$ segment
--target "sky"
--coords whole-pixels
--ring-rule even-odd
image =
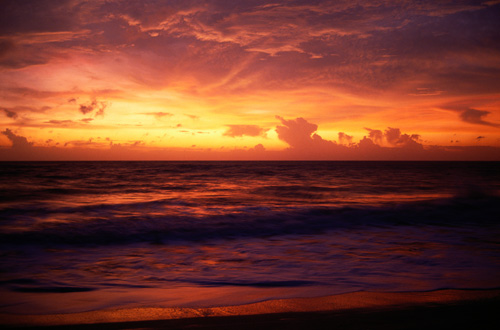
[[[208,1],[42,0],[0,0],[0,160],[500,160],[500,1],[404,1],[390,0],[368,1],[251,1],[221,0]]]

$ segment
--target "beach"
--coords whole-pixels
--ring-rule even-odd
[[[354,1],[144,0],[0,0],[0,329],[288,329],[500,329],[500,158],[500,0],[464,1]]]
[[[0,314],[0,324],[5,327],[20,328],[39,328],[48,327],[62,329],[184,329],[190,328],[213,329],[229,328],[252,329],[271,329],[276,328],[299,329],[319,329],[336,326],[346,329],[359,329],[363,328],[378,329],[416,329],[420,328],[441,329],[465,324],[483,329],[494,328],[500,324],[496,313],[500,304],[500,290],[437,290],[428,292],[383,293],[367,292],[360,292],[312,298],[279,299],[244,305],[197,308],[165,308],[153,307],[103,310],[78,313],[35,315],[31,314]]]

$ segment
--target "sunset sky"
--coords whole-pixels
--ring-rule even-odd
[[[1,0],[0,6],[0,160],[11,160],[238,159],[409,159],[500,160],[500,1],[278,1],[274,2],[222,0],[218,1],[30,0]]]

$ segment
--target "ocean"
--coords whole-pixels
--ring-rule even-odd
[[[136,306],[216,306],[249,303],[271,299],[318,296],[362,291],[393,292],[425,291],[448,288],[465,289],[491,289],[500,287],[500,162],[278,162],[0,162],[0,313],[64,313]]]

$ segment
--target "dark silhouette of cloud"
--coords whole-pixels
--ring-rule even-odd
[[[255,145],[252,149],[251,147],[248,151],[250,152],[261,153],[265,152],[265,148],[262,144],[259,144]]]
[[[400,128],[393,128],[389,127],[385,130],[384,135],[388,143],[394,146],[405,147],[419,148],[423,148],[423,145],[416,141],[420,140],[420,135],[416,134],[408,135],[410,134],[401,134]]]
[[[71,125],[69,126],[76,124],[74,121],[70,120],[48,120],[50,121],[46,121],[45,123],[57,125],[66,126]]]
[[[12,132],[9,128],[8,128],[1,132],[1,133],[7,137],[12,143],[12,148],[15,149],[27,149],[32,147],[33,143],[32,142],[28,142],[27,138],[16,134]]]
[[[279,116],[275,117],[280,120],[283,126],[277,126],[276,130],[279,139],[289,144],[290,148],[300,150],[305,150],[313,152],[320,152],[323,150],[333,147],[335,143],[329,140],[325,140],[320,136],[314,132],[318,129],[318,125],[307,122],[304,118],[297,118],[294,120],[287,120]]]
[[[228,128],[223,134],[225,136],[235,137],[246,136],[250,136],[254,137],[259,136],[264,136],[267,130],[260,127],[256,125],[228,125],[227,124]]]
[[[475,109],[469,108],[464,110],[460,113],[460,117],[463,121],[474,124],[484,125],[496,127],[500,127],[500,124],[497,124],[483,120],[485,119],[482,118],[486,116],[491,113],[488,111],[477,110]]]
[[[90,103],[82,104],[79,105],[79,111],[83,114],[85,115],[94,111],[95,110],[94,116],[102,116],[104,115],[104,111],[108,105],[107,104],[106,102],[100,102],[95,99],[93,99]]]
[[[402,134],[399,128],[394,128],[388,127],[383,134],[381,130],[367,129],[380,143],[383,136],[391,147],[384,147],[374,142],[372,138],[366,136],[357,143],[350,143],[347,145],[340,144],[324,139],[316,133],[318,126],[308,122],[302,118],[298,118],[294,120],[287,120],[278,116],[276,118],[280,120],[282,125],[276,127],[278,138],[285,142],[290,146],[289,150],[299,156],[308,159],[312,158],[323,159],[398,159],[416,157],[420,157],[425,153],[423,145],[418,142],[421,137],[417,134]],[[340,131],[339,136],[340,141],[346,140],[346,134]]]
[[[18,117],[17,113],[15,112],[4,108],[3,111],[5,112],[6,116],[13,119],[17,119]]]
[[[369,132],[369,136],[368,137],[373,141],[378,144],[381,144],[384,136],[382,131],[378,130],[371,129],[369,128],[364,128]]]
[[[81,104],[79,108],[79,109],[82,114],[86,114],[93,111],[96,108],[97,104],[95,100],[88,104]]]
[[[293,159],[302,160],[492,160],[496,161],[500,160],[500,148],[488,146],[461,147],[457,146],[426,146],[426,148],[414,148],[410,145],[400,145],[392,147],[384,147],[376,144],[366,136],[360,141],[347,146],[336,144],[320,138],[312,138],[311,122],[297,120],[286,120],[282,126],[291,133],[293,124],[298,124],[299,131],[303,128],[309,128],[309,135],[304,134],[305,142],[295,142],[295,147],[291,147],[285,150],[267,150],[260,144],[247,150],[226,148],[222,147],[218,151],[210,148],[149,148],[140,141],[129,141],[124,143],[116,144],[109,138],[101,139],[76,140],[66,142],[64,147],[47,139],[44,146],[35,146],[24,137],[16,134],[9,129],[0,132],[8,138],[12,144],[11,148],[0,147],[0,159],[5,160],[237,160],[289,160]],[[310,149],[300,149],[304,145],[308,145]],[[409,136],[407,133],[399,136]]]

